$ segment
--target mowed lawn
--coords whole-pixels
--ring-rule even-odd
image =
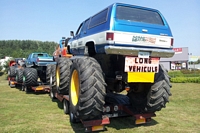
[[[63,113],[62,104],[57,100],[52,101],[47,93],[31,93],[27,94],[23,92],[16,88],[11,88],[8,86],[8,82],[5,75],[0,76],[0,133],[63,133],[80,133],[84,132],[84,128],[81,123],[75,124],[71,124],[69,121],[69,116]],[[171,90],[172,94],[170,101],[165,108],[158,112],[156,112],[156,115],[150,123],[138,126],[134,125],[133,117],[113,118],[110,119],[110,124],[106,126],[106,130],[100,132],[109,133],[139,133],[143,132],[148,133],[150,132],[155,133],[179,133],[189,133],[187,132],[196,133],[200,133],[200,84],[186,83],[177,83],[173,85]]]

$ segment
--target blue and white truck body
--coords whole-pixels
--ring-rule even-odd
[[[88,46],[94,44],[94,49],[96,53],[117,54],[124,55],[138,56],[140,51],[146,52],[152,57],[171,57],[174,55],[173,46],[173,37],[169,26],[166,20],[158,10],[138,6],[119,3],[115,3],[82,22],[79,27],[74,36],[68,43],[70,49],[70,53],[77,55],[78,54],[83,55],[87,50]]]

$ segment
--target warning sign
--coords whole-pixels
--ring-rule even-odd
[[[126,57],[125,60],[125,72],[156,72],[156,74],[159,70],[159,58],[147,58],[131,57]]]
[[[179,54],[182,53],[182,48],[173,48],[173,49],[175,53],[175,54]]]

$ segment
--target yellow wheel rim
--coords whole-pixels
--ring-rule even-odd
[[[59,87],[60,83],[60,69],[59,65],[56,69],[56,86]]]
[[[71,95],[72,104],[75,106],[76,106],[78,102],[79,92],[79,78],[77,70],[74,70],[72,74],[71,83],[71,89],[70,87],[71,91],[70,94],[71,92],[70,96]]]

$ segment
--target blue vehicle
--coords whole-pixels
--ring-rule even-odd
[[[56,80],[57,88],[62,88],[59,93],[69,95],[70,120],[73,122],[75,118],[79,118],[83,120],[94,119],[100,115],[111,112],[111,110],[103,108],[104,105],[128,105],[131,111],[135,113],[153,113],[164,108],[169,99],[171,86],[168,74],[164,67],[158,63],[161,57],[168,58],[174,56],[173,45],[173,37],[169,26],[163,15],[158,10],[139,6],[120,3],[114,3],[97,13],[83,21],[79,26],[76,32],[71,31],[70,33],[72,37],[67,43],[68,53],[74,55],[71,59],[64,59],[57,67],[56,72]],[[115,116],[120,116],[119,108],[116,107],[116,112]],[[123,91],[127,91],[126,95],[117,94]],[[61,77],[65,77],[70,80],[65,82]],[[65,66],[65,72],[60,68]],[[64,89],[63,85],[67,86]]]
[[[171,31],[167,22],[162,15],[158,10],[137,6],[119,3],[115,3],[89,18],[82,22],[79,27],[75,35],[72,31],[71,34],[73,37],[69,42],[70,51],[69,52],[76,55],[78,54],[82,55],[87,54],[93,55],[94,54],[110,54],[125,55],[138,56],[140,51],[145,51],[149,52],[149,56],[156,57],[171,57],[174,55],[173,46],[173,39]]]
[[[53,62],[53,57],[48,55],[47,53],[31,53],[28,57],[26,61],[26,67],[32,67],[43,66],[47,66],[49,64],[55,64],[54,60]]]
[[[25,61],[25,67],[23,71],[23,83],[22,90],[24,90],[24,88],[27,92],[29,88],[30,90],[30,86],[37,86],[39,82],[43,84],[49,84],[50,82],[50,76],[51,66],[56,64],[56,62],[54,62],[53,57],[50,56],[46,53],[42,53],[34,52],[36,53],[31,53]]]

